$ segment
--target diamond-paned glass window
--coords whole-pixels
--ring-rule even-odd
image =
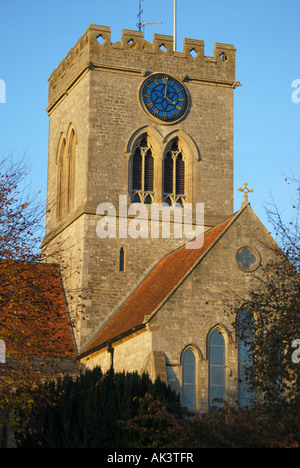
[[[239,312],[238,319],[238,376],[239,383],[238,394],[239,407],[251,407],[255,401],[256,393],[251,384],[249,373],[253,367],[253,362],[252,345],[254,337],[254,319],[252,313],[247,309],[243,309]]]
[[[209,402],[210,408],[218,407],[222,406],[222,402],[214,401],[216,399],[221,399],[225,400],[225,342],[222,333],[216,329],[211,334],[209,340]]]
[[[182,380],[183,402],[183,406],[187,407],[190,411],[195,411],[195,387],[196,383],[195,368],[195,355],[191,349],[187,349],[183,354],[182,363]]]

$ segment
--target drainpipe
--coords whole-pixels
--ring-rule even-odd
[[[114,370],[113,369],[113,363],[114,353],[114,349],[109,341],[108,345],[108,349],[107,350],[109,354],[110,352],[110,369]]]

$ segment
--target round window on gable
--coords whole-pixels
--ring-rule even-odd
[[[238,266],[244,271],[251,272],[255,270],[259,267],[260,263],[260,256],[257,250],[251,247],[245,246],[238,248],[235,258]]]

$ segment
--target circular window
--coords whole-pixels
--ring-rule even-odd
[[[258,267],[260,263],[260,256],[258,252],[253,248],[245,246],[240,248],[239,248],[236,254],[236,261],[238,265],[242,270],[247,271],[253,271],[258,268]]]

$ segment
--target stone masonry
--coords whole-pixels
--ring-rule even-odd
[[[128,196],[126,205],[130,205],[129,188],[131,158],[136,138],[144,133],[150,135],[156,152],[158,180],[166,144],[176,135],[186,148],[188,169],[189,203],[204,203],[204,221],[206,229],[219,223],[233,213],[233,91],[239,84],[235,79],[235,49],[232,45],[215,44],[214,57],[205,57],[203,41],[184,39],[183,52],[173,52],[171,36],[154,35],[152,45],[144,40],[142,32],[123,30],[120,42],[112,44],[110,27],[91,25],[50,76],[48,108],[49,122],[48,192],[46,233],[42,247],[46,255],[63,264],[62,270],[68,306],[74,326],[78,351],[87,344],[159,259],[184,243],[183,239],[121,238],[120,237],[100,239],[96,230],[100,218],[96,209],[100,203],[112,203],[118,216],[119,196]],[[182,120],[171,124],[159,123],[144,113],[139,100],[139,90],[146,77],[157,72],[167,73],[185,84],[189,97],[189,110]],[[76,136],[75,208],[62,219],[57,219],[56,208],[58,188],[57,183],[59,142],[62,134],[67,134],[71,124]],[[125,253],[125,271],[119,271],[119,253],[122,246]],[[157,189],[156,202],[161,203],[161,194]]]

